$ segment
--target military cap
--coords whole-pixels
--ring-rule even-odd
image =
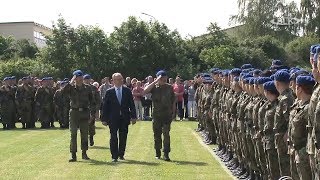
[[[82,77],[85,79],[91,79],[91,76],[88,74],[86,74]]]
[[[16,76],[11,76],[12,81],[13,80],[16,79]]]
[[[238,75],[236,76],[241,75],[239,74],[243,71],[239,68],[233,68],[232,70],[231,68],[230,74],[233,75]]]
[[[255,69],[254,71],[253,69],[253,74],[256,75],[260,75],[261,72],[263,72],[259,69]]]
[[[251,64],[243,64],[241,67],[241,69],[249,69],[253,67]]]
[[[282,66],[283,64],[281,60],[273,60],[272,62],[272,66]]]
[[[5,81],[10,80],[12,78],[10,77],[6,77],[2,80]]]
[[[74,75],[78,77],[79,76],[83,76],[83,72],[81,70],[77,70],[73,72],[73,76]]]
[[[47,77],[48,80],[53,80],[53,77]]]
[[[275,94],[278,94],[278,92],[275,86],[275,85],[274,81],[269,81],[267,82],[266,82],[263,84],[264,90],[269,91]]]
[[[281,70],[279,71],[277,71],[274,75],[274,80],[281,82],[285,82],[286,83],[290,82],[290,74],[288,72]]]
[[[296,83],[299,85],[308,85],[313,86],[315,85],[315,81],[314,78],[310,77],[312,76],[303,75],[299,75],[296,79]]]
[[[312,45],[310,48],[310,54],[315,54],[316,52],[316,48],[320,46],[320,44],[314,44],[316,45]]]
[[[224,70],[222,73],[223,76],[228,76],[230,72],[229,70]]]
[[[256,78],[252,77],[250,78],[249,79],[249,84],[251,85],[255,84],[255,82]]]
[[[268,77],[259,77],[257,80],[257,84],[260,85],[264,84],[266,82],[272,81],[272,79]]]
[[[215,72],[219,70],[219,68],[212,68],[211,70],[210,68],[210,73],[214,74]]]
[[[161,75],[162,76],[167,76],[167,75],[166,71],[162,70],[161,70],[157,72],[156,75],[157,77]]]
[[[311,74],[307,71],[302,69],[300,70],[299,70],[294,73],[290,75],[290,81],[294,81],[293,80],[295,81],[297,77],[297,76],[302,75],[307,75]]]

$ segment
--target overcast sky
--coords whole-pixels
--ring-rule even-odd
[[[130,16],[134,16],[147,21],[152,18],[141,14],[142,12],[154,16],[157,20],[166,24],[171,29],[177,29],[184,38],[189,34],[193,36],[201,35],[206,32],[206,28],[210,22],[217,22],[220,27],[225,28],[230,27],[229,20],[230,16],[237,14],[237,0],[50,0],[1,0],[0,22],[33,21],[51,27],[53,21],[56,21],[60,13],[65,18],[68,23],[75,27],[80,24],[87,25],[99,25],[107,33],[113,32],[113,26],[118,26]]]

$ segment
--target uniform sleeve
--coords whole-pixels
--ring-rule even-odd
[[[320,114],[320,100],[317,104],[315,114],[313,121],[314,121],[314,129],[313,127],[312,135],[314,138],[317,150],[318,149],[320,149],[320,120],[319,122]]]

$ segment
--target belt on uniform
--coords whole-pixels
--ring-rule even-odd
[[[72,110],[79,111],[79,112],[89,110],[89,108],[71,108]]]

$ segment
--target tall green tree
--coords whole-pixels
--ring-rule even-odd
[[[319,38],[320,36],[320,1],[318,0],[301,0],[301,9],[303,24],[303,28],[304,34],[309,35],[313,34],[314,32]]]

